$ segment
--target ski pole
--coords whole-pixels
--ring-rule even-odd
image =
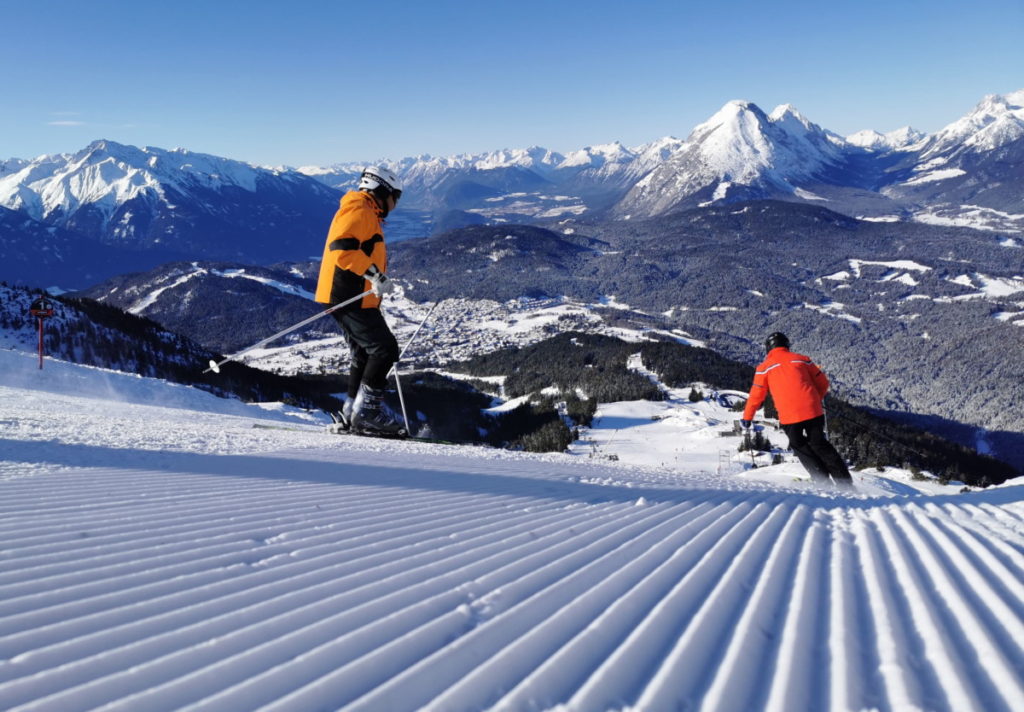
[[[397,360],[392,367],[392,371],[396,373],[398,365],[405,353],[410,347],[429,318],[440,303],[440,301],[434,304],[420,323],[412,335],[408,340],[405,346],[401,350]]]
[[[431,308],[407,342],[405,346],[400,352],[398,359],[393,365],[389,373],[394,375],[397,390],[407,433],[411,435],[405,402],[398,371],[398,365],[402,357],[411,345],[433,312],[440,303],[438,300]]]
[[[274,334],[259,342],[217,362],[211,359],[208,367],[203,373],[211,372],[220,373],[220,366],[227,362],[236,360],[241,356],[301,327],[319,319],[324,316],[353,303],[372,293],[372,289],[364,292],[336,305],[331,306],[315,315]]]
[[[403,392],[401,386],[399,375],[397,370],[393,368],[393,373],[395,380],[403,417],[405,423],[406,433],[409,437],[411,434],[409,423],[407,415]]]

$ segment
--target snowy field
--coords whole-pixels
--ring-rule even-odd
[[[733,416],[713,403],[690,404],[675,393],[667,404],[602,404],[594,425],[568,455],[528,455],[488,449],[329,436],[314,418],[280,408],[248,406],[166,383],[51,361],[41,373],[29,354],[0,350],[0,709],[9,710],[471,710],[951,710],[1008,711],[1024,709],[1024,488],[1013,484],[959,495],[957,488],[914,482],[904,473],[855,473],[855,493],[815,489],[793,464],[744,470],[733,439],[718,436]]]

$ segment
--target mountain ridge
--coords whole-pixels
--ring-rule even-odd
[[[340,193],[296,171],[276,171],[182,149],[139,148],[99,139],[76,153],[47,155],[28,162],[8,161],[9,170],[0,176],[0,206],[92,245],[119,248],[143,254],[149,251],[265,262],[291,258],[311,250],[314,243],[322,239],[324,218],[334,208]],[[87,265],[94,272],[102,272],[104,265],[98,259]],[[5,231],[0,237],[12,242],[18,233]],[[42,261],[53,255],[39,254]]]
[[[782,104],[768,114],[752,102],[734,99],[692,130],[685,141],[670,136],[628,149],[617,142],[561,154],[540,147],[502,150],[440,158],[429,156],[380,161],[409,178],[409,197],[432,195],[429,184],[459,171],[527,169],[558,185],[575,185],[564,176],[583,165],[580,174],[625,176],[634,181],[633,188],[594,208],[612,209],[614,216],[647,216],[706,203],[732,202],[755,198],[782,198],[801,201],[828,200],[832,208],[858,218],[867,207],[867,216],[929,214],[928,205],[916,205],[914,191],[900,191],[900,182],[911,181],[944,151],[957,150],[966,155],[1005,149],[1001,162],[1024,163],[1024,147],[1014,145],[1024,133],[1023,90],[1003,95],[989,95],[965,115],[931,135],[906,127],[885,134],[869,130],[843,137],[813,123],[791,104]],[[348,163],[326,168],[301,168],[335,187],[351,184],[363,164]],[[831,187],[853,191],[846,201],[835,195],[824,197],[815,193],[816,177]],[[875,200],[866,202],[856,192],[866,190],[875,194]],[[990,207],[995,210],[1011,209],[1001,198]],[[930,203],[942,202],[940,194],[926,196]],[[733,119],[731,131],[715,131]],[[997,184],[1002,176],[981,176]],[[707,144],[708,138],[719,138],[717,146]],[[1017,221],[1016,230],[1024,230],[1024,222]],[[935,175],[940,182],[951,176]],[[782,157],[782,166],[772,161]]]
[[[730,101],[682,140],[670,136],[631,148],[615,142],[590,146],[562,154],[539,146],[442,157],[423,156],[382,162],[402,175],[406,197],[392,216],[391,239],[425,236],[442,229],[471,224],[552,223],[587,215],[597,218],[649,217],[694,207],[768,198],[821,204],[852,217],[962,224],[1024,234],[1024,90],[985,97],[974,109],[934,134],[924,135],[907,128],[886,134],[860,132],[844,138],[817,125],[787,103],[767,113],[750,101]],[[76,153],[0,162],[0,205],[91,244],[114,245],[142,252],[158,249],[193,257],[267,264],[314,255],[339,195],[353,185],[363,164],[337,164],[327,167],[263,167],[182,149],[137,148],[99,139]],[[18,236],[8,228],[0,237],[12,242]]]

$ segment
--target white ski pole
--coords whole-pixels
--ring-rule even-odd
[[[236,360],[243,355],[275,340],[280,337],[319,319],[324,316],[353,303],[372,293],[372,289],[364,292],[336,305],[330,307],[313,316],[306,319],[236,353],[226,357],[218,362],[209,360],[209,366],[203,373],[211,372],[220,373],[220,366],[227,362]]]
[[[397,360],[392,367],[392,371],[397,372],[398,363],[399,363],[404,355],[418,335],[429,318],[440,303],[440,301],[434,304],[420,323],[412,335],[408,340],[405,346],[401,350]]]
[[[402,389],[399,376],[397,370],[393,370],[393,373],[395,380],[400,403],[407,436],[411,436],[412,434],[410,428]]]
[[[398,359],[393,365],[390,371],[389,375],[393,374],[396,382],[396,390],[397,390],[404,420],[407,434],[411,434],[403,392],[401,386],[398,370],[398,366],[402,357],[411,345],[433,312],[440,303],[438,300],[431,308],[407,342],[405,346],[400,352]]]

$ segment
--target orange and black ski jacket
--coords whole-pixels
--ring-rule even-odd
[[[372,285],[363,276],[372,265],[382,272],[386,272],[387,254],[384,241],[380,207],[370,193],[359,191],[351,191],[342,197],[339,208],[333,219],[326,239],[315,297],[315,301],[326,304],[338,304],[370,289]],[[380,298],[370,293],[357,304],[363,308],[377,308],[380,304]]]
[[[822,400],[828,391],[829,381],[826,375],[806,356],[790,352],[786,347],[777,347],[769,352],[765,361],[757,367],[752,387],[743,414],[744,420],[751,420],[770,392],[779,415],[780,424],[787,425],[815,418],[823,414]]]

